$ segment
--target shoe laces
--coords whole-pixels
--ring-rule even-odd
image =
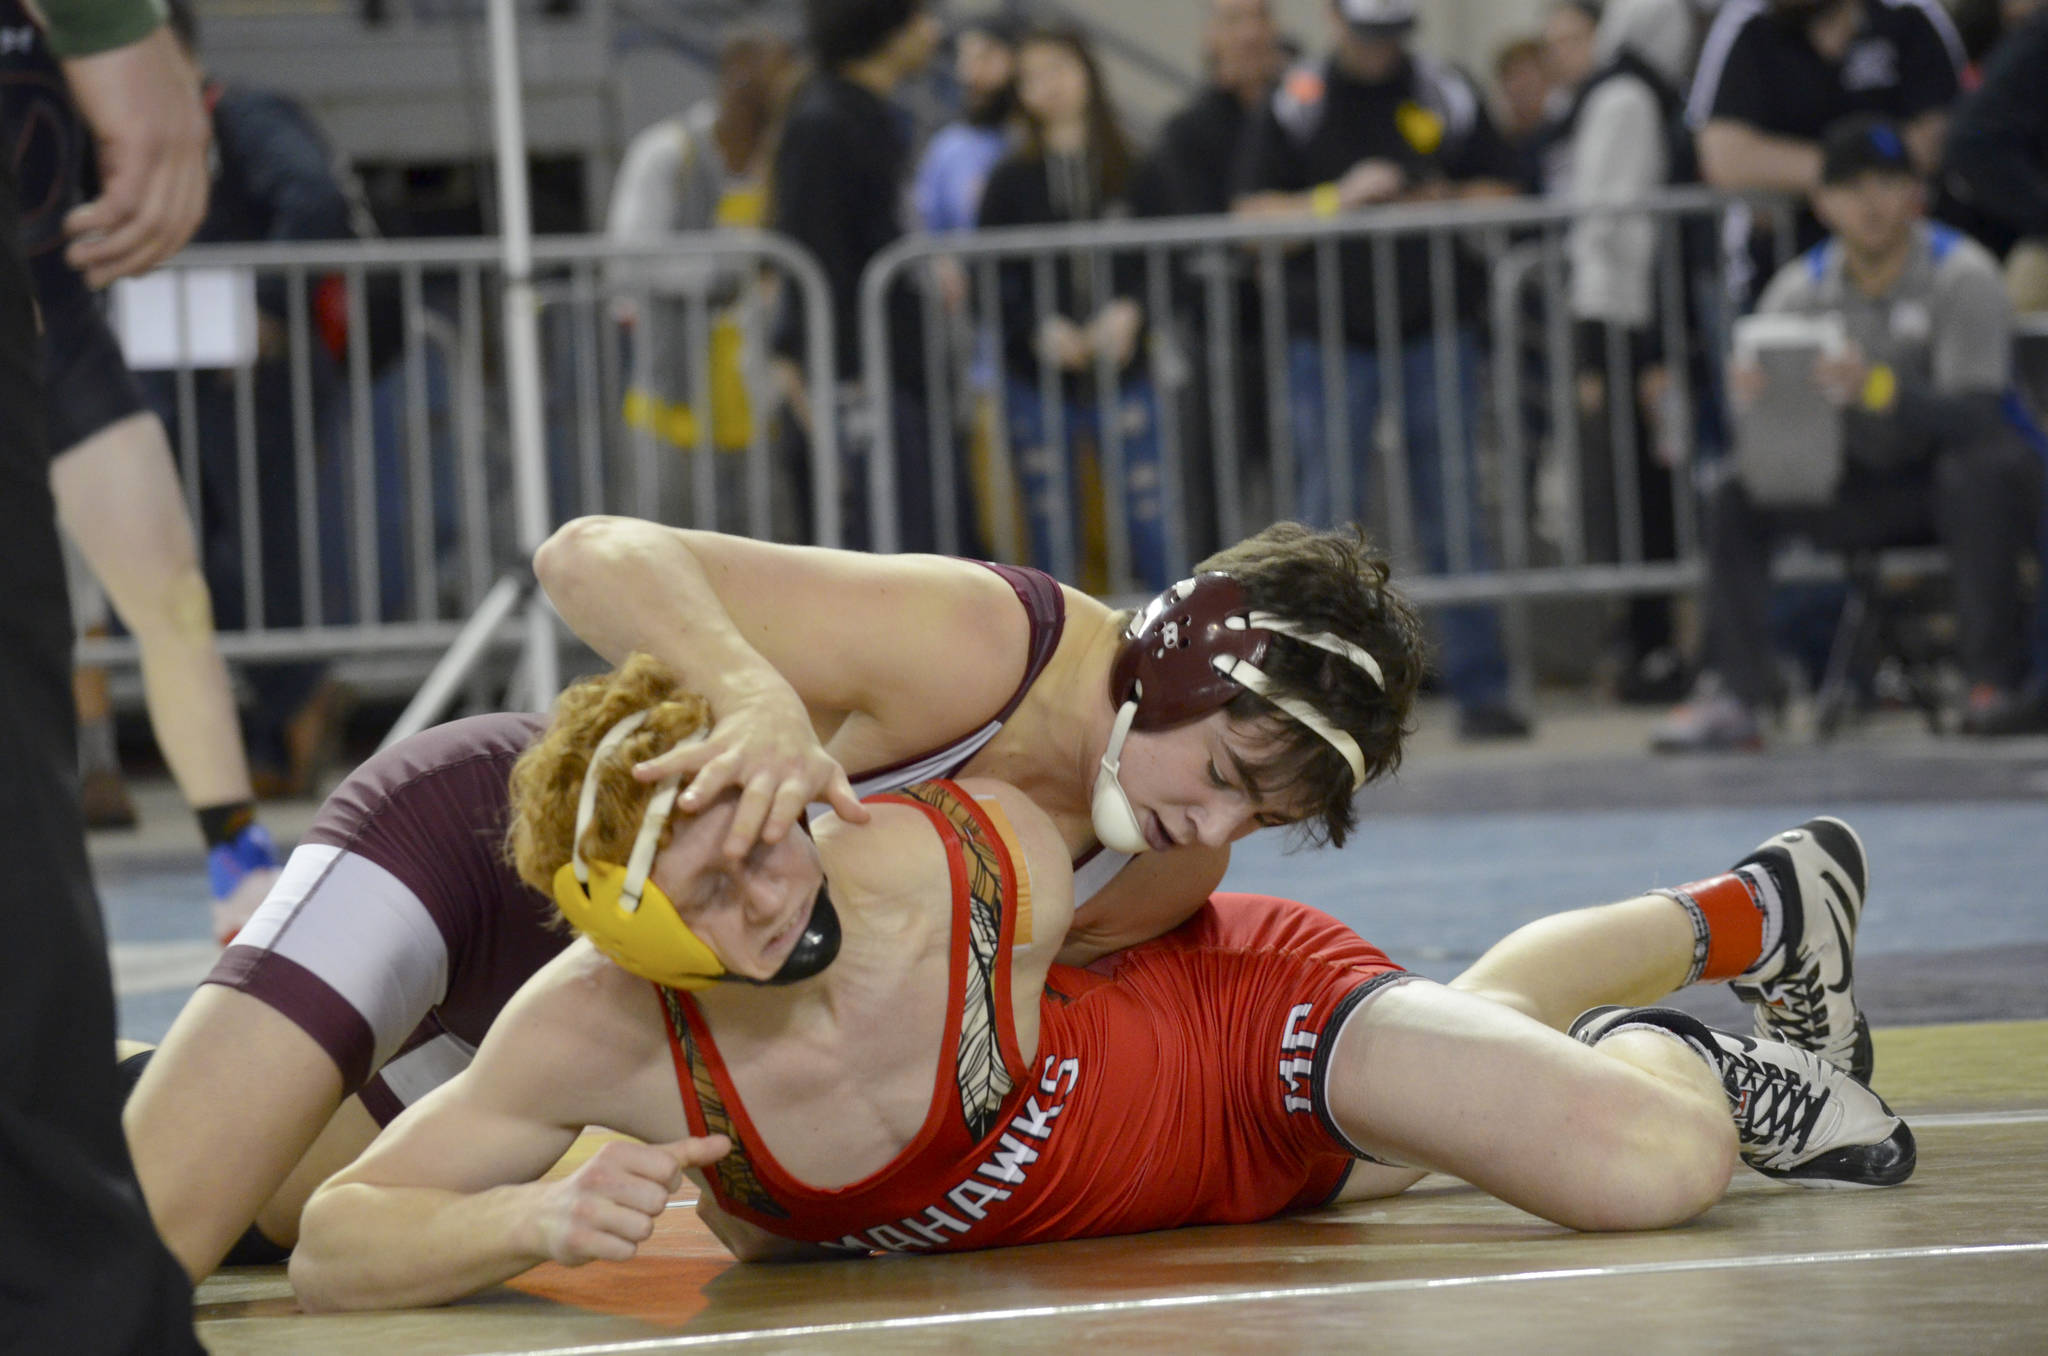
[[[1845,1068],[1852,1062],[1857,1033],[1852,1019],[1838,1032],[1830,1020],[1829,1007],[1820,967],[1812,964],[1758,983],[1730,983],[1731,991],[1756,1009],[1756,1029],[1759,1036],[1788,1043]]]
[[[1824,1082],[1791,1065],[1758,1058],[1744,1050],[1724,1049],[1723,1081],[1734,1107],[1746,1157],[1771,1158],[1803,1152],[1833,1095]]]

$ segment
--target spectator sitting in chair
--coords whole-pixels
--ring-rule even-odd
[[[1783,700],[1767,637],[1772,548],[1782,533],[1800,533],[1826,549],[1857,550],[1940,541],[1953,572],[1962,663],[1971,686],[1963,728],[1986,733],[2028,671],[2028,640],[2019,561],[2034,546],[2042,505],[2042,460],[2028,440],[2031,428],[2010,387],[2012,318],[1997,266],[1986,251],[1958,233],[1923,220],[1923,189],[1896,124],[1857,116],[1829,129],[1813,208],[1833,234],[1777,273],[1758,306],[1759,312],[1839,316],[1848,341],[1842,352],[1818,360],[1810,379],[1842,412],[1844,471],[1830,502],[1811,508],[1765,508],[1731,475],[1711,493],[1707,513],[1708,566],[1703,686],[1658,727],[1653,744],[1663,752],[1760,747],[1759,710]],[[1738,404],[1763,396],[1764,374],[1754,366],[1737,366],[1729,377]]]

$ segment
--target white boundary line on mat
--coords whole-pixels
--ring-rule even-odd
[[[626,1356],[633,1353],[677,1352],[703,1347],[899,1331],[1026,1319],[1101,1315],[1382,1293],[1439,1290],[1551,1281],[1903,1260],[1932,1260],[2048,1252],[2048,1240],[2021,1243],[1858,1250],[1656,1262],[1471,1276],[1402,1279],[1070,1304],[1058,1304],[764,1329],[496,1353],[489,1356]]]

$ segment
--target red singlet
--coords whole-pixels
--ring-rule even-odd
[[[726,1133],[736,1148],[708,1176],[720,1205],[729,1213],[782,1237],[855,1250],[937,1251],[1025,1244],[1208,1223],[1246,1222],[1325,1203],[1343,1182],[1352,1156],[1326,1114],[1321,1075],[1338,1024],[1366,994],[1405,973],[1335,919],[1299,903],[1257,896],[1222,894],[1175,932],[1115,956],[1107,974],[1055,966],[1042,997],[1038,1051],[1026,1060],[1016,1046],[1007,987],[1016,916],[1029,907],[1006,826],[951,783],[937,781],[890,798],[920,802],[946,843],[953,871],[952,977],[942,1059],[930,1111],[918,1135],[884,1169],[841,1189],[818,1189],[791,1178],[773,1159],[739,1101],[700,1011],[687,993],[661,991],[691,1134]]]

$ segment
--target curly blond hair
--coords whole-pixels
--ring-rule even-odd
[[[507,851],[522,881],[551,896],[555,874],[571,857],[578,803],[592,752],[607,731],[634,712],[648,710],[648,719],[613,751],[601,773],[593,820],[582,846],[586,857],[623,864],[636,840],[654,785],[633,778],[633,766],[712,726],[710,704],[700,695],[678,690],[672,672],[650,656],[636,653],[611,673],[582,680],[561,694],[546,732],[517,761],[511,775]]]

